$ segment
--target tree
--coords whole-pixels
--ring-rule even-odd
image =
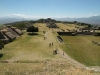
[[[30,26],[27,30],[27,32],[33,32],[31,33],[35,32],[38,32],[38,27]]]

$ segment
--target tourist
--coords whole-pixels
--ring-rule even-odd
[[[51,47],[51,43],[50,42],[49,47]]]
[[[52,45],[53,47],[53,43],[52,41]]]

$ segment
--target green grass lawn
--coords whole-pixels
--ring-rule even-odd
[[[97,45],[92,43],[92,39],[93,41],[97,41],[100,42],[100,37],[90,36],[60,36],[62,37],[64,41],[64,45],[61,45],[61,46],[66,53],[76,60],[82,63],[83,64],[87,65],[88,66],[100,66],[100,46]]]
[[[29,42],[33,39],[31,38],[36,38],[32,36],[28,36],[26,32],[25,34],[20,37],[19,37],[14,41],[4,46],[6,47],[0,51],[5,55],[0,59],[3,60],[8,60],[12,58],[12,57],[17,55],[19,53],[17,52],[22,52],[23,53],[27,51],[31,51],[33,47],[34,47],[38,44],[36,42],[33,46],[32,43],[33,42]]]

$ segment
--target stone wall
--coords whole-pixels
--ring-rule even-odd
[[[56,32],[60,35],[72,36],[77,35],[73,32]]]
[[[100,36],[100,32],[56,32],[60,35],[63,35],[70,36],[83,35],[83,36],[86,35],[91,35],[96,36]]]

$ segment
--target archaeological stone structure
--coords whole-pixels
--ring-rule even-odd
[[[46,24],[48,28],[58,28],[58,26],[54,23],[48,23]]]
[[[23,32],[19,29],[15,27],[9,25],[7,26],[3,26],[1,30],[0,31],[0,40],[5,44],[6,44],[15,40],[15,39],[23,34]]]

